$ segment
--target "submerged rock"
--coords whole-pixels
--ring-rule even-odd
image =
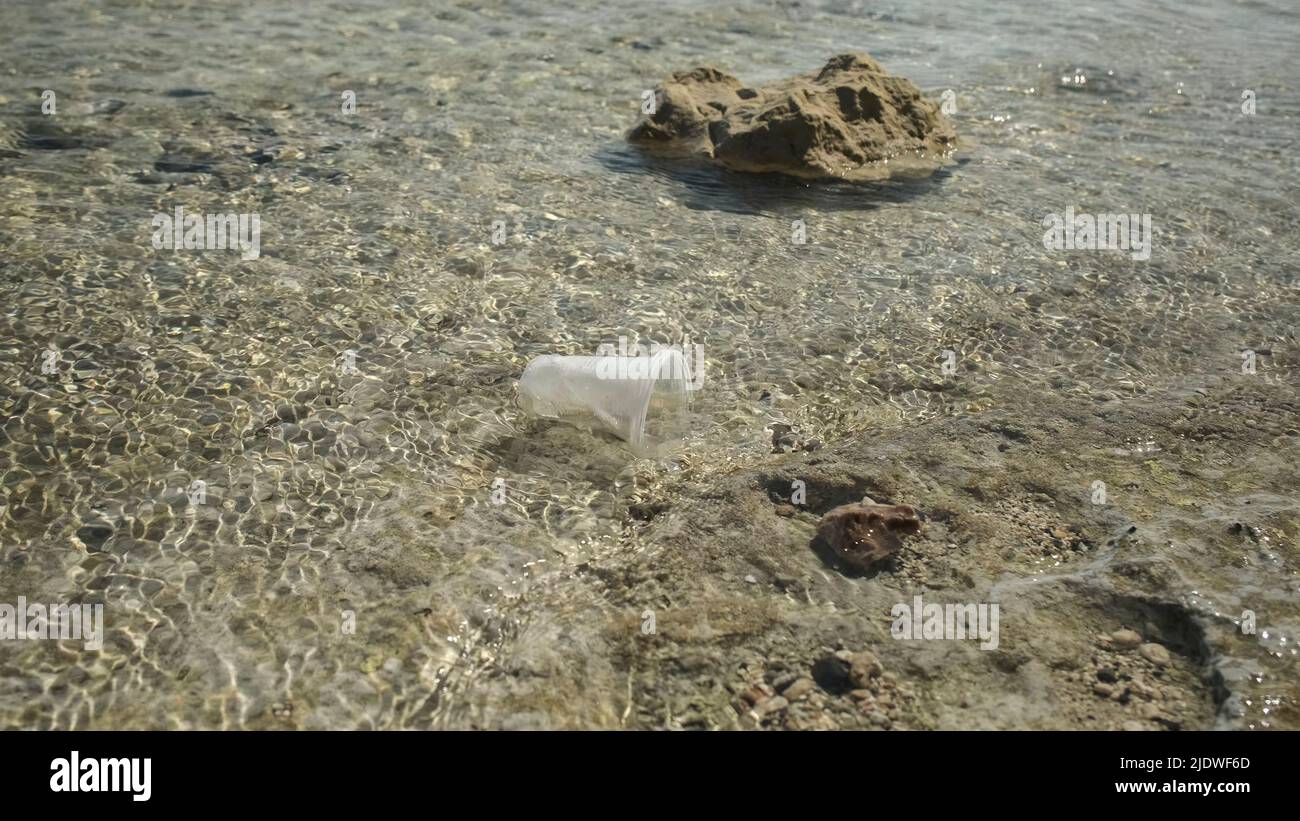
[[[1141,656],[1151,662],[1159,666],[1163,666],[1168,665],[1171,661],[1171,655],[1166,647],[1160,644],[1154,643],[1144,643],[1138,649]]]
[[[920,90],[907,79],[890,75],[872,58],[859,54],[836,55],[821,70],[756,88],[746,87],[737,78],[709,66],[675,73],[655,90],[655,107],[628,132],[629,142],[674,156],[699,156],[736,171],[782,173],[805,178],[880,179],[901,172],[928,173],[946,162],[955,147],[956,133],[936,104],[922,97]]]
[[[901,548],[902,536],[920,533],[920,522],[916,512],[912,507],[904,505],[883,505],[863,502],[839,506],[826,513],[818,525],[818,536],[826,542],[840,560],[854,568],[866,570],[875,562],[893,555]]]

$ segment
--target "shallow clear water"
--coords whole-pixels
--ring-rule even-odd
[[[0,643],[0,716],[9,727],[401,727],[499,725],[548,707],[494,702],[493,676],[549,642],[599,640],[552,633],[553,613],[603,606],[566,584],[581,563],[638,546],[625,509],[682,470],[702,479],[768,458],[771,422],[790,422],[828,441],[986,408],[1018,385],[1029,415],[1036,391],[1090,400],[1110,392],[1151,402],[1240,372],[1242,348],[1269,350],[1255,378],[1296,385],[1298,13],[1289,3],[982,4],[758,3],[740,11],[705,3],[519,3],[153,4],[6,3],[0,12],[7,47],[0,54],[0,561],[0,600],[104,601],[108,633],[102,654],[72,642]],[[810,70],[840,51],[865,51],[933,96],[955,90],[961,162],[926,181],[849,187],[757,179],[649,160],[622,142],[642,93],[671,71],[709,62],[755,83]],[[709,370],[686,448],[677,460],[634,460],[618,440],[524,418],[514,407],[514,380],[534,355],[587,354],[621,337],[703,344]],[[1064,254],[1043,249],[1041,218],[1065,210],[1151,213],[1156,247],[1146,263],[1119,253]],[[154,250],[152,216],[180,206],[191,212],[259,214],[262,253]],[[1211,599],[1253,585],[1276,593],[1275,621],[1296,635],[1295,565],[1242,580],[1199,580]],[[939,388],[947,349],[975,374],[959,392]],[[593,715],[618,715],[619,693],[592,688]],[[1269,676],[1292,676],[1291,645],[1275,649]],[[1256,116],[1241,113],[1242,90],[1257,93]],[[792,220],[805,221],[808,243],[792,244]],[[56,114],[41,113],[43,90],[56,91]],[[201,505],[186,496],[196,480],[207,484]],[[41,372],[47,349],[57,350],[55,374]]]

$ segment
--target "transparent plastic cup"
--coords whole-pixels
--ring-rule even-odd
[[[628,442],[637,453],[649,455],[660,451],[685,436],[692,380],[686,357],[677,348],[664,348],[649,356],[540,356],[529,363],[518,383],[518,404],[526,412],[540,417],[559,419],[580,427],[605,430]]]

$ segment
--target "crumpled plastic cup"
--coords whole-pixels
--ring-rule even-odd
[[[639,453],[651,454],[682,438],[686,433],[688,405],[693,384],[687,358],[677,348],[664,348],[649,356],[540,356],[529,363],[518,383],[518,404],[526,412],[540,417],[559,419],[578,426],[608,431],[627,442]]]

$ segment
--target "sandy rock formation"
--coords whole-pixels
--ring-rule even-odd
[[[892,76],[867,55],[847,54],[834,57],[821,70],[756,88],[743,86],[737,78],[709,66],[673,74],[656,89],[654,111],[640,120],[626,136],[634,144],[672,156],[699,156],[736,171],[781,173],[805,178],[880,179],[899,173],[928,173],[946,162],[956,145],[956,133],[936,104],[923,98],[918,88],[905,78]]]

